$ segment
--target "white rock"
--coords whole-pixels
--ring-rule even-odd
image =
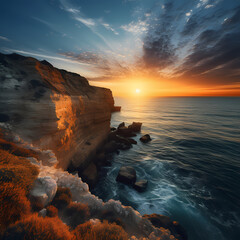
[[[56,181],[49,176],[44,176],[46,177],[39,177],[35,180],[34,185],[31,191],[30,190],[30,195],[37,199],[45,206],[50,202],[52,201],[56,193],[57,189],[57,185]]]

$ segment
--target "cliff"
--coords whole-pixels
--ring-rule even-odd
[[[0,121],[5,128],[10,128],[12,132],[20,136],[23,140],[36,146],[42,149],[51,149],[55,154],[59,162],[59,167],[66,169],[70,166],[81,169],[86,167],[95,153],[97,148],[102,144],[110,130],[110,124],[111,112],[114,106],[114,102],[111,91],[108,89],[90,86],[87,79],[77,74],[58,69],[54,67],[46,61],[39,61],[30,57],[26,57],[16,54],[12,54],[8,55],[0,54]]]
[[[171,222],[167,224],[174,230],[163,229],[162,216],[142,216],[132,208],[124,206],[118,201],[112,200],[104,202],[90,192],[87,184],[76,174],[72,174],[65,170],[70,166],[79,170],[88,169],[87,174],[92,174],[95,165],[91,161],[99,147],[111,136],[125,144],[127,140],[118,136],[110,134],[110,124],[111,112],[115,110],[111,90],[90,86],[87,80],[79,75],[55,68],[50,63],[14,54],[8,55],[0,54],[0,194],[0,239],[7,240],[22,236],[18,239],[25,239],[26,234],[33,237],[46,235],[52,239],[94,239],[87,234],[92,234],[96,240],[100,234],[102,239],[143,240],[171,240],[188,238],[178,238],[181,229],[178,225]],[[108,149],[112,142],[108,142],[103,148]],[[19,225],[23,226],[19,232]],[[153,223],[157,221],[157,226]],[[111,232],[112,237],[108,237]]]

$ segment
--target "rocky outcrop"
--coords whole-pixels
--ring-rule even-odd
[[[45,60],[41,62],[36,59],[15,54],[8,55],[0,54],[0,110],[1,114],[0,119],[2,127],[9,128],[23,139],[28,142],[43,149],[51,149],[55,154],[59,162],[59,166],[66,170],[69,167],[81,169],[86,168],[91,162],[92,157],[96,154],[96,149],[100,146],[107,136],[110,130],[110,122],[111,112],[114,106],[114,102],[111,91],[107,89],[90,86],[87,80],[80,75],[55,68]]]
[[[147,135],[142,136],[140,139],[141,142],[146,143],[152,140],[149,134],[145,134]]]
[[[128,185],[133,185],[136,181],[136,172],[134,168],[129,166],[122,166],[120,169],[116,179],[118,181]]]

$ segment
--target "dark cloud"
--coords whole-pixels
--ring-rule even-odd
[[[181,4],[174,1],[168,1],[164,6],[164,11],[160,10],[160,15],[158,18],[158,24],[152,24],[144,41],[143,50],[143,61],[146,66],[155,68],[160,71],[167,67],[173,70],[172,76],[181,76],[194,82],[199,83],[199,78],[203,83],[214,84],[232,84],[240,82],[240,9],[234,2],[220,1],[222,2],[210,1],[206,4],[199,5],[199,1],[192,1],[184,0]],[[180,51],[185,47],[184,54]]]
[[[143,51],[144,49],[144,60],[147,65],[148,66],[152,66],[152,67],[156,66],[160,68],[164,68],[166,66],[170,64],[174,61],[174,52],[173,47],[170,43],[168,35],[161,35],[161,37],[160,37],[156,40],[149,38],[149,39],[145,41]]]
[[[174,7],[173,1],[167,1],[162,7],[162,14],[155,19],[148,31],[148,34],[144,40],[143,51],[143,59],[146,66],[151,67],[156,67],[163,68],[167,66],[173,62],[175,57],[175,52],[170,40],[172,30],[171,29],[171,22],[173,21],[172,16],[172,11]]]
[[[185,77],[198,76],[203,79],[205,78],[206,82],[212,79],[215,84],[216,80],[222,83],[229,83],[240,82],[240,38],[240,29],[238,29],[240,24],[240,9],[238,8],[233,16],[224,22],[219,30],[215,30],[209,29],[204,31],[199,35],[193,48],[192,53],[185,58],[185,61],[179,69],[178,73],[183,73]]]

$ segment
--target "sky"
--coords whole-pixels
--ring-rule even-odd
[[[78,73],[88,79],[92,85],[110,88],[115,96],[240,96],[240,0],[85,0],[0,0],[0,53],[10,53],[14,52],[41,60],[45,59],[56,67]]]

